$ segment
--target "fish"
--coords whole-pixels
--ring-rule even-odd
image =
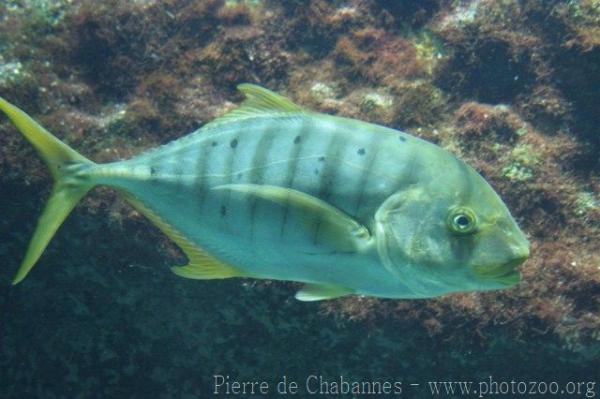
[[[246,97],[238,107],[186,136],[126,160],[100,164],[91,161],[61,141],[18,108],[0,97],[0,108],[45,161],[55,182],[13,284],[19,283],[28,275],[69,213],[94,186],[107,186],[119,192],[126,201],[158,228],[186,254],[187,263],[170,268],[176,275],[190,279],[204,280],[243,278],[291,281],[303,284],[294,296],[301,301],[318,301],[353,295],[401,299],[430,298],[457,292],[486,291],[514,287],[521,279],[520,267],[529,256],[529,242],[502,200],[486,180],[471,167],[441,147],[401,131],[363,121],[311,111],[274,92],[254,84],[244,83],[237,87]]]

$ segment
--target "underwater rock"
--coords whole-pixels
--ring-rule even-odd
[[[330,100],[336,98],[338,94],[336,89],[331,85],[321,82],[315,82],[310,88],[310,93],[313,98],[318,101]]]
[[[12,62],[6,62],[0,57],[0,85],[4,86],[10,83],[13,83],[20,80],[24,78],[23,73],[23,66],[20,61]]]

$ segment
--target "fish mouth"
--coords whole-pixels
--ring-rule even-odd
[[[478,266],[474,267],[474,272],[478,277],[494,281],[506,286],[512,286],[516,284],[520,281],[521,275],[518,268],[527,258],[527,256],[521,256],[503,264],[488,266],[490,265],[482,266]]]

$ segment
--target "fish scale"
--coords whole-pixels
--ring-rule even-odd
[[[56,184],[13,284],[22,280],[37,262],[56,230],[81,198],[95,185],[105,185],[122,193],[127,201],[166,234],[186,253],[189,264],[171,268],[180,276],[199,280],[241,277],[298,281],[306,284],[296,297],[302,300],[321,300],[352,294],[396,298],[426,298],[451,292],[496,289],[512,286],[520,279],[516,268],[528,255],[528,242],[495,192],[474,170],[443,149],[402,132],[369,123],[307,111],[283,97],[257,86],[239,85],[246,96],[243,105],[185,137],[128,160],[99,165],[79,155],[15,107],[0,98],[0,107],[46,160]]]
[[[119,181],[111,180],[104,183],[135,194],[153,209],[182,207],[188,211],[184,216],[178,214],[171,216],[169,222],[202,247],[212,252],[241,253],[235,258],[242,258],[242,253],[252,253],[257,245],[274,245],[280,243],[292,250],[296,248],[309,253],[330,253],[332,249],[319,235],[319,223],[308,234],[299,227],[298,216],[288,223],[289,207],[285,204],[280,206],[248,196],[237,198],[235,205],[230,204],[232,193],[213,193],[212,188],[233,182],[232,176],[242,172],[240,183],[265,184],[296,189],[332,203],[336,207],[352,215],[374,213],[373,209],[389,194],[392,177],[384,184],[361,186],[368,163],[376,169],[367,173],[381,176],[384,172],[393,176],[401,173],[403,165],[397,162],[391,166],[397,173],[390,172],[390,164],[379,164],[360,154],[360,150],[371,153],[375,144],[390,138],[390,132],[378,132],[380,137],[374,139],[372,134],[361,133],[360,123],[339,118],[316,118],[310,114],[282,117],[258,118],[236,122],[196,133],[197,138],[182,143],[175,141],[161,150],[115,165],[121,169],[136,170],[150,164],[160,170],[174,159],[180,160],[185,176],[195,173],[195,167],[186,168],[186,159],[198,158],[198,153],[204,154],[207,169],[202,175],[194,177],[195,187],[186,183],[191,180],[174,177],[169,186],[155,185],[150,188],[141,181],[122,174]],[[279,278],[282,262],[292,263],[291,267],[316,263],[313,255],[300,255],[295,259],[257,253],[250,262],[245,260],[244,269],[265,278]],[[402,158],[401,147],[399,140],[395,146],[378,146],[383,153],[390,153],[387,158]],[[366,210],[355,208],[359,195],[369,198],[364,203]],[[206,203],[194,204],[195,193],[203,193]],[[295,143],[296,138],[304,131],[311,132],[310,137]],[[236,241],[236,248],[223,249],[223,242]],[[165,196],[178,199],[169,204],[165,203]],[[114,166],[106,165],[107,171]],[[313,169],[321,170],[317,175]]]
[[[197,212],[188,212],[187,217],[193,220],[203,220],[207,229],[218,228],[242,238],[252,238],[257,221],[263,221],[260,231],[262,241],[273,242],[302,239],[296,234],[287,237],[288,229],[298,229],[295,224],[286,224],[289,208],[262,202],[258,204],[256,198],[245,196],[234,207],[230,204],[232,192],[211,194],[210,189],[223,184],[238,183],[267,184],[294,189],[312,194],[326,201],[329,196],[336,199],[331,203],[350,214],[356,212],[354,206],[360,193],[365,191],[359,185],[369,158],[358,154],[361,149],[372,152],[373,136],[353,137],[347,125],[331,120],[319,121],[310,116],[298,116],[236,122],[221,131],[199,131],[197,140],[186,142],[178,149],[181,144],[176,142],[160,151],[120,164],[119,168],[137,168],[150,164],[161,170],[174,158],[180,160],[183,176],[189,176],[198,171],[189,159],[200,158],[202,153],[209,168],[202,174],[193,178],[196,186],[192,187],[185,183],[190,179],[177,179],[176,174],[171,190],[174,197],[193,198],[195,192],[202,192],[209,206],[200,203]],[[132,182],[130,177],[124,176],[121,182],[111,181],[110,184],[129,192],[138,193],[138,197],[161,198],[158,194],[148,194],[145,184],[139,193],[139,181]],[[304,245],[312,244],[318,246],[318,227],[311,240],[305,240]],[[198,229],[194,228],[181,228],[192,237]],[[211,246],[203,236],[195,237],[204,246]],[[163,194],[170,190],[160,186],[154,187]],[[233,178],[240,172],[243,176],[238,182]],[[312,173],[315,168],[322,170],[319,174]],[[386,193],[380,193],[380,198],[386,197]],[[226,209],[226,214],[222,215],[221,209]],[[191,203],[187,209],[195,209]],[[232,223],[237,227],[232,232]],[[296,137],[303,137],[299,140],[296,144]],[[253,213],[252,206],[258,207]],[[340,162],[347,158],[350,162]]]

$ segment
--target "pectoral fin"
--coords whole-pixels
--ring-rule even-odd
[[[235,277],[242,277],[243,273],[234,267],[219,260],[196,245],[166,222],[153,211],[131,195],[124,193],[125,198],[133,207],[145,216],[166,235],[174,242],[178,245],[188,258],[189,262],[188,265],[172,267],[171,270],[176,274],[184,278],[205,280],[210,279],[221,279]]]
[[[214,190],[229,190],[255,196],[275,203],[282,206],[288,206],[297,210],[300,215],[304,225],[310,234],[314,234],[318,231],[319,237],[341,252],[354,252],[359,251],[371,242],[371,235],[368,229],[348,215],[324,201],[302,192],[292,189],[269,185],[239,184],[228,184],[215,187]]]
[[[316,284],[306,284],[301,290],[296,293],[295,298],[301,301],[316,301],[332,299],[352,294],[354,293],[351,289],[339,286],[334,285]]]

